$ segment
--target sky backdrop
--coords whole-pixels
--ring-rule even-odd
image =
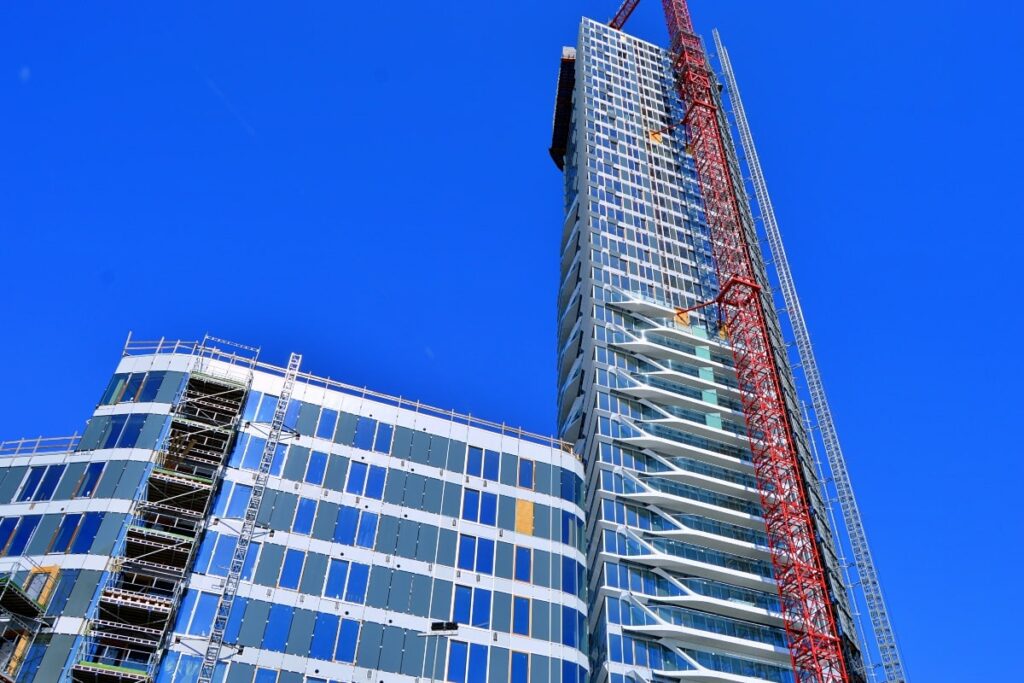
[[[555,313],[562,179],[547,155],[560,47],[574,42],[580,15],[609,18],[616,0],[510,2],[274,3],[4,3],[0,10],[0,352],[6,375],[0,405],[0,439],[80,432],[116,364],[126,335],[194,339],[206,333],[262,347],[264,360],[283,363],[293,349],[315,373],[546,433],[555,431]],[[1024,13],[1019,2],[691,2],[698,31],[719,27],[733,60],[911,678],[916,683],[1011,680],[1019,645],[1022,467],[1020,369],[1021,127]],[[659,2],[643,0],[627,30],[662,45],[666,38]]]

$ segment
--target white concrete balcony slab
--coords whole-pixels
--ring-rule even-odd
[[[785,622],[781,613],[758,607],[754,605],[737,600],[724,600],[701,595],[649,597],[649,602],[689,608],[773,627],[784,628]]]
[[[689,646],[714,650],[719,652],[758,658],[779,665],[788,665],[790,661],[789,649],[762,642],[735,637],[667,623],[639,626],[623,626],[623,631],[667,639],[684,647]]]

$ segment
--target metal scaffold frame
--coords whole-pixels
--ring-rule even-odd
[[[887,683],[906,683],[907,678],[866,536],[865,531],[821,377],[769,194],[728,52],[715,29],[713,36],[726,81],[726,85],[750,176],[795,342],[818,428],[826,454],[859,580],[858,585],[863,595]]]
[[[152,681],[175,616],[219,480],[229,456],[259,350],[208,337],[192,349],[194,360],[181,396],[174,403],[165,440],[127,524],[126,533],[116,549],[111,577],[102,589],[72,667],[72,680],[76,683],[123,683]],[[207,343],[231,344],[246,360],[245,378],[218,375],[208,362]]]
[[[794,670],[802,683],[845,683],[848,679],[813,526],[800,464],[762,304],[762,291],[757,281],[729,166],[714,91],[715,84],[699,37],[694,32],[686,0],[663,0],[680,96],[687,110],[684,121],[703,199],[720,289],[716,302],[732,348],[771,553]]]

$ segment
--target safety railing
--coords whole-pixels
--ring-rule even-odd
[[[0,457],[8,457],[73,452],[80,442],[81,436],[76,433],[70,436],[25,438],[5,441],[0,442]]]
[[[321,377],[305,372],[300,372],[297,381],[308,385],[327,389],[411,411],[417,413],[476,428],[559,450],[581,461],[581,457],[572,450],[572,445],[555,437],[542,435],[508,425],[402,398],[343,383],[329,378]],[[203,341],[193,341],[161,339],[154,341],[134,340],[130,336],[123,350],[123,356],[133,356],[171,354],[192,355],[237,365],[242,364],[260,371],[283,377],[286,368],[254,359],[251,354],[226,351],[214,345],[223,342],[209,337]],[[242,350],[255,348],[232,344]]]

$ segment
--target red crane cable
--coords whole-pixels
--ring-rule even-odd
[[[686,0],[662,0],[671,39],[671,48],[679,93],[687,111],[684,120],[702,194],[720,291],[716,300],[731,343],[773,564],[794,669],[800,683],[844,683],[848,681],[803,484],[803,479],[765,320],[761,289],[755,278],[748,243],[726,155],[713,86],[714,82],[699,38],[694,32]]]

